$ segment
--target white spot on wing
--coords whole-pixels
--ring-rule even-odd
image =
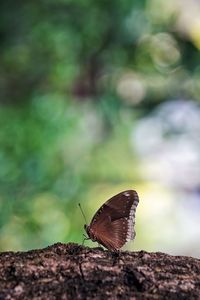
[[[127,197],[131,196],[130,195],[129,192],[124,192],[123,194]]]

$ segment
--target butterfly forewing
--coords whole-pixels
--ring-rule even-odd
[[[94,216],[89,227],[98,242],[105,246],[107,248],[111,250],[115,250],[120,249],[128,240],[134,239],[135,235],[134,227],[135,221],[135,211],[139,201],[139,199],[136,191],[131,190],[127,190],[118,194],[111,198],[101,206]]]

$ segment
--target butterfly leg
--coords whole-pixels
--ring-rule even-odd
[[[91,239],[83,234],[83,238],[82,245],[83,246],[85,241]]]

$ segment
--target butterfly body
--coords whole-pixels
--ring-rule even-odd
[[[85,223],[84,228],[90,239],[94,242],[96,242],[97,241],[95,235],[93,231],[90,227],[90,226],[86,224]]]
[[[102,245],[106,248],[112,251],[116,251],[123,247],[125,243],[129,241],[134,239],[135,235],[134,225],[135,223],[135,213],[139,200],[138,196],[136,191],[132,190],[127,190],[116,195],[111,198],[102,205],[96,213],[91,221],[90,225],[85,225],[84,227],[88,236],[92,241],[96,242],[96,241]]]

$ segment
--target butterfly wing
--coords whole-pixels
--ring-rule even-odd
[[[107,248],[111,250],[115,250],[119,249],[128,241],[134,239],[135,235],[134,227],[135,221],[135,213],[139,200],[138,196],[136,191],[131,190],[127,190],[118,194],[111,198],[101,206],[94,216],[89,227],[95,237],[97,241]]]

